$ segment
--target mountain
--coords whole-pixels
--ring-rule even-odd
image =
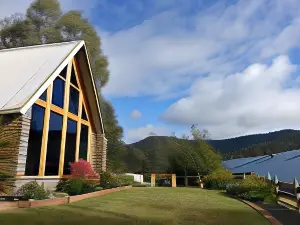
[[[277,153],[296,149],[300,149],[300,130],[295,130],[288,129],[262,134],[256,134],[220,140],[208,140],[207,142],[218,152],[222,155],[224,159],[246,157]],[[163,136],[151,136],[137,142],[127,145],[127,154],[124,159],[127,167],[130,171],[142,171],[144,167],[153,168],[154,166],[163,170],[165,169],[165,162],[168,156],[168,152],[175,147],[171,137]],[[195,146],[193,140],[183,140],[186,147],[194,148]]]

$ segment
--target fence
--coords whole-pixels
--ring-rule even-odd
[[[262,177],[274,183],[276,187],[277,201],[277,203],[281,205],[290,209],[297,210],[300,214],[300,186],[296,178],[295,177],[293,183],[290,183],[279,181],[276,174],[272,180],[271,176],[269,172],[266,177]],[[233,174],[234,178],[237,179],[245,179],[247,175],[248,176],[254,174],[253,172],[249,173],[245,173]]]

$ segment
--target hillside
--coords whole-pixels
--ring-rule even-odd
[[[224,159],[245,157],[256,156],[275,153],[297,149],[300,149],[300,131],[296,130],[282,130],[280,131],[272,132],[264,134],[259,134],[243,136],[229,139],[219,140],[209,140],[208,143],[217,151],[222,155]],[[127,154],[125,157],[125,164],[130,171],[141,171],[144,167],[151,168],[158,168],[161,170],[165,170],[165,161],[167,160],[169,151],[175,147],[171,137],[161,136],[150,136],[138,142],[127,145]],[[194,140],[184,140],[187,147],[194,147]]]

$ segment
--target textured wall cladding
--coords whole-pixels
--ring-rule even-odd
[[[26,161],[27,157],[28,141],[29,137],[30,125],[31,120],[29,116],[23,115],[22,118],[22,122],[20,142],[19,148],[18,163],[17,170],[17,174],[23,174],[25,173]]]
[[[92,152],[91,157],[91,162],[96,172],[100,174],[102,171],[106,171],[106,160],[107,144],[107,140],[104,135],[100,134],[94,134],[93,132],[92,136],[91,149]]]
[[[30,119],[28,116],[19,114],[6,114],[1,117],[2,125],[0,129],[0,142],[8,142],[9,144],[8,146],[3,148],[3,153],[10,157],[9,160],[11,161],[9,164],[2,162],[2,166],[6,172],[13,174],[18,173],[24,173],[24,166],[26,162],[27,148],[30,124]],[[21,162],[19,167],[18,162]],[[13,165],[11,162],[15,162],[13,163]],[[1,161],[0,164],[1,166]]]

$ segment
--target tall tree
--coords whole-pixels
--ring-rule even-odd
[[[101,111],[103,115],[105,131],[108,139],[108,161],[112,168],[118,167],[120,155],[124,147],[122,140],[123,130],[118,124],[113,106],[101,96],[101,88],[109,81],[108,60],[102,53],[101,48],[101,40],[94,28],[83,16],[81,12],[77,11],[69,11],[63,14],[60,8],[60,3],[56,0],[35,0],[27,10],[26,16],[18,15],[13,15],[1,21],[0,40],[0,48],[9,48],[48,43],[78,40],[85,40],[92,68],[93,75],[95,79],[100,101]]]
[[[59,2],[55,0],[37,0],[31,4],[27,10],[26,15],[32,26],[31,36],[37,40],[37,43],[43,43],[41,44],[56,42],[61,41],[62,39],[61,35],[58,29],[56,29],[56,24],[59,18],[61,17],[62,13]]]

